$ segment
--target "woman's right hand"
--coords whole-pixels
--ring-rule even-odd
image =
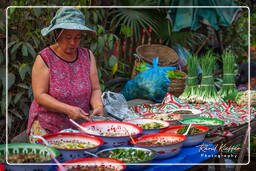
[[[83,119],[87,121],[91,121],[90,117],[89,119],[89,114],[87,113],[82,109],[78,107],[73,106],[68,110],[67,114],[69,118],[75,120],[79,119]]]

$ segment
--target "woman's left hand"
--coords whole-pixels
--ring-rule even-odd
[[[99,108],[95,108],[92,113],[91,116],[103,116],[104,114],[103,107],[97,107]]]

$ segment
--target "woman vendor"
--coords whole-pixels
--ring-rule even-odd
[[[95,31],[87,27],[85,23],[85,17],[81,11],[74,8],[60,8],[51,21],[50,26],[47,27],[41,30],[41,34],[44,36],[51,32],[53,32],[55,36],[55,42],[51,45],[41,50],[35,60],[32,71],[32,85],[34,100],[30,107],[27,134],[39,135],[41,136],[48,133],[55,133],[68,128],[76,129],[69,120],[70,118],[79,122],[79,123],[89,121],[91,116],[103,116],[103,107],[101,99],[101,93],[97,71],[95,58],[93,54],[89,49],[79,47],[82,33],[91,33],[95,34]],[[89,114],[90,104],[93,110],[90,116]],[[33,143],[33,140],[30,135],[30,139]]]

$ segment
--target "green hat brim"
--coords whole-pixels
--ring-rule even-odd
[[[55,26],[49,25],[51,26],[42,29],[41,32],[42,35],[45,36],[50,32],[56,29],[63,29],[78,30],[92,32],[90,33],[96,34],[96,31],[93,30],[83,25],[75,23],[60,23],[62,24],[53,25]]]

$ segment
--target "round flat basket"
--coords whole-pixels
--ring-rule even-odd
[[[170,78],[171,83],[170,84],[169,89],[168,87],[168,92],[173,95],[177,97],[179,97],[183,92],[185,88],[185,84],[187,76],[186,73],[180,71],[176,71],[174,72],[179,72],[184,76],[181,78]]]
[[[170,47],[158,44],[153,44],[151,45],[143,45],[139,46],[136,48],[136,52],[140,58],[141,58],[147,62],[152,63],[152,59],[158,57],[159,57],[159,66],[174,66],[178,63],[179,59],[179,58],[176,52],[172,49]]]

